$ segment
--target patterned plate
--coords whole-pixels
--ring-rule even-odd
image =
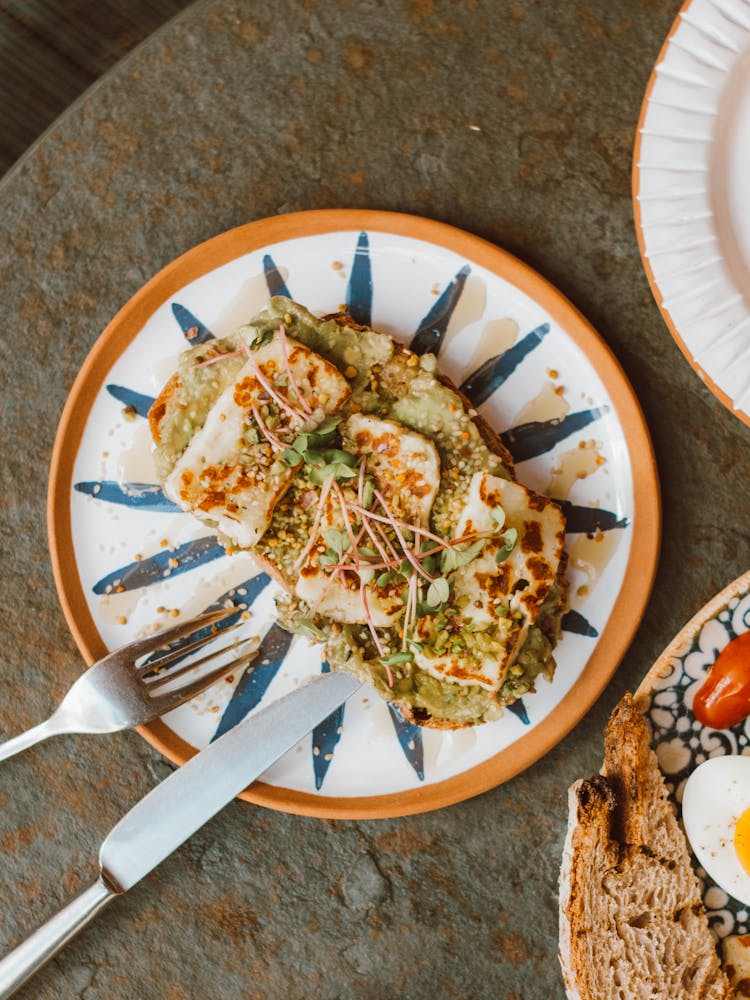
[[[633,635],[651,587],[659,536],[658,492],[650,442],[633,392],[604,344],[568,302],[540,277],[503,251],[453,228],[413,217],[376,212],[324,211],[277,217],[238,228],[193,249],[156,276],[128,303],[103,333],[82,368],[61,420],[52,464],[49,525],[56,584],[71,628],[88,662],[138,634],[220,603],[235,606],[262,643],[257,667],[140,732],[177,764],[267,700],[275,698],[321,667],[318,652],[282,631],[274,622],[274,586],[245,553],[229,557],[207,530],[169,503],[156,485],[145,415],[186,343],[225,333],[257,311],[272,293],[287,293],[318,313],[346,306],[356,319],[382,329],[420,351],[439,353],[442,368],[502,434],[516,461],[520,480],[561,500],[567,516],[572,606],[557,653],[558,673],[495,723],[453,733],[418,730],[368,690],[336,712],[244,795],[273,808],[332,817],[396,815],[436,808],[492,787],[526,767],[564,736],[601,692]]]
[[[653,729],[653,743],[672,798],[679,811],[685,782],[694,769],[707,758],[727,754],[750,754],[750,719],[731,730],[721,731],[704,727],[692,715],[692,700],[705,679],[707,670],[715,661],[720,651],[733,639],[750,629],[750,570],[732,583],[709,602],[681,631],[661,655],[644,679],[636,694],[649,699],[648,713]],[[721,938],[731,934],[747,934],[750,930],[750,912],[748,906],[733,899],[707,876],[703,869],[695,867],[703,885],[703,896],[711,925]]]
[[[750,425],[750,173],[747,168],[750,151],[750,3],[746,0],[691,0],[684,5],[659,56],[644,98],[634,151],[633,188],[636,229],[645,270],[667,326],[693,368],[711,390],[736,416]]]

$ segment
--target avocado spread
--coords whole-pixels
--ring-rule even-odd
[[[566,603],[562,518],[554,504],[514,482],[511,461],[490,448],[465,400],[439,376],[434,355],[414,355],[387,335],[361,326],[343,314],[320,319],[287,297],[274,297],[258,316],[229,336],[190,347],[150,412],[157,470],[167,495],[215,529],[228,550],[250,547],[285,586],[277,601],[280,625],[320,643],[331,667],[345,669],[372,683],[383,698],[397,703],[418,724],[458,727],[497,718],[504,707],[534,689],[537,676],[553,677],[553,653]]]

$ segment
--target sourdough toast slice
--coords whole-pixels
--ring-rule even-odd
[[[605,757],[601,775],[574,783],[569,792],[569,828],[564,850],[560,884],[560,956],[567,995],[570,1000],[723,1000],[734,995],[719,962],[715,941],[708,924],[685,838],[678,824],[650,740],[649,725],[629,694],[615,708],[605,732]]]
[[[558,508],[545,499],[561,522],[556,559],[546,562],[537,548],[535,563],[547,566],[549,598],[524,632],[512,681],[498,659],[493,659],[505,688],[503,702],[496,701],[497,690],[450,683],[420,667],[400,664],[393,683],[381,649],[375,650],[366,627],[357,631],[357,617],[345,618],[347,602],[332,588],[321,596],[322,548],[311,556],[306,544],[314,536],[343,530],[329,513],[325,498],[303,469],[275,507],[268,528],[251,550],[258,564],[281,585],[287,596],[279,598],[280,624],[296,632],[325,634],[324,656],[332,664],[373,682],[380,695],[398,705],[408,719],[422,726],[453,729],[496,717],[503,705],[532,690],[538,673],[550,678],[555,665],[551,652],[560,635],[560,621],[566,607],[562,519]],[[340,447],[352,458],[359,449],[347,428],[359,419],[354,413],[377,417],[382,425],[395,420],[405,443],[411,430],[434,444],[440,453],[435,503],[428,526],[444,540],[456,537],[457,512],[467,501],[473,475],[485,470],[507,483],[515,483],[512,458],[501,439],[449,380],[436,372],[434,356],[419,357],[385,335],[358,324],[343,311],[318,320],[292,300],[277,298],[251,323],[272,334],[282,319],[291,336],[333,364],[349,383],[352,395],[341,409]],[[195,347],[181,358],[180,366],[151,408],[150,424],[161,483],[174,486],[175,469],[197,434],[215,430],[206,416],[218,398],[231,389],[243,363],[242,331]],[[518,486],[529,497],[528,522],[541,518],[542,499]],[[531,593],[537,572],[532,566],[518,583]],[[222,401],[219,416],[224,431],[235,426]],[[392,467],[415,474],[413,448],[409,453],[410,466],[398,462]],[[228,548],[246,547],[238,537],[229,534],[223,539]],[[398,649],[395,625],[383,641]],[[518,552],[530,545],[524,523]],[[224,478],[228,463],[210,459]],[[203,480],[206,469],[189,468],[191,476]],[[405,601],[397,579],[392,585],[400,603]],[[512,557],[508,562],[508,577],[513,583]],[[198,451],[205,463],[207,453],[202,442]],[[380,593],[369,599],[375,612]],[[209,525],[213,516],[200,502]],[[373,588],[387,588],[376,576]],[[337,619],[326,606],[336,604]],[[372,474],[373,456],[365,458]],[[501,575],[493,561],[492,572]]]

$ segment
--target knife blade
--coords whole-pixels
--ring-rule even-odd
[[[350,675],[334,671],[322,674],[245,719],[164,780],[135,805],[111,831],[100,848],[100,878],[0,962],[0,1000],[10,996],[69,941],[107,903],[136,884],[349,697],[362,685]]]

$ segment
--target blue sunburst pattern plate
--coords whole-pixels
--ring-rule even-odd
[[[633,633],[650,589],[658,537],[657,487],[648,437],[631,390],[602,342],[561,295],[513,258],[482,241],[440,224],[384,213],[322,212],[264,220],[217,238],[181,258],[150,282],[118,315],[94,348],[74,388],[61,424],[53,465],[50,530],[58,590],[75,635],[89,660],[159,625],[164,626],[220,603],[234,605],[262,646],[255,670],[213,689],[144,733],[178,763],[254,710],[327,666],[304,640],[292,640],[274,623],[274,586],[246,553],[227,556],[209,532],[167,501],[156,484],[146,414],[187,343],[225,334],[259,310],[273,293],[288,294],[321,315],[346,306],[356,319],[388,332],[417,351],[438,353],[441,368],[498,431],[514,456],[520,481],[561,501],[567,514],[571,606],[557,653],[558,673],[495,723],[453,733],[417,730],[369,691],[357,695],[272,768],[248,797],[284,809],[328,815],[389,815],[432,808],[491,787],[520,770],[561,738],[601,691]]]
[[[707,759],[727,754],[750,755],[750,718],[729,730],[718,730],[702,725],[693,715],[693,701],[720,652],[734,639],[750,630],[750,571],[717,595],[684,627],[662,654],[642,682],[636,695],[647,700],[647,714],[652,726],[654,747],[672,800],[680,815],[684,788],[689,775]],[[719,938],[750,933],[750,907],[734,899],[711,879],[695,862],[711,927]]]

